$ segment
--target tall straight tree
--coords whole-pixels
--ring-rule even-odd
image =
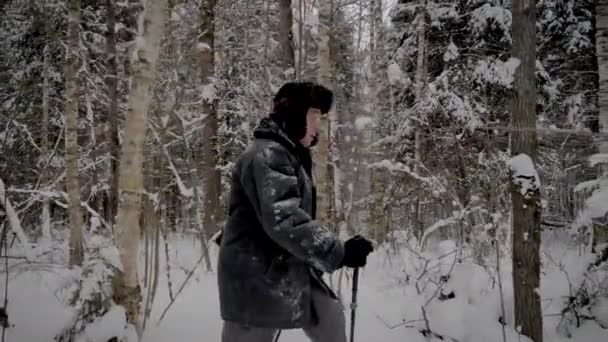
[[[596,3],[596,48],[598,61],[599,75],[599,94],[598,98],[599,106],[599,124],[600,132],[604,135],[608,135],[608,0],[598,0]],[[605,142],[600,145],[600,153],[604,154],[608,154],[608,142]],[[604,169],[604,177],[608,177],[608,170]]]
[[[426,108],[428,92],[428,52],[427,29],[427,0],[418,0],[417,28],[417,55],[415,85],[415,94],[418,107],[416,110],[417,117],[413,118],[415,129],[414,173],[419,174],[421,169],[422,155],[422,151],[421,124],[424,120],[424,115],[428,113],[423,112],[423,108]],[[419,190],[414,205],[414,219],[415,233],[422,238],[423,230],[421,215],[421,200],[419,196],[421,192]]]
[[[289,72],[289,77],[292,78],[295,74],[295,57],[293,41],[293,29],[292,31],[293,23],[292,0],[280,0],[279,7],[280,5],[280,28],[279,37],[281,49],[281,59],[285,73]]]
[[[608,133],[608,0],[596,0],[596,48],[599,72],[599,94],[598,98],[599,106],[599,117],[600,131],[603,133]],[[604,148],[603,153],[607,153],[608,146],[604,143],[603,148]]]
[[[107,140],[109,144],[110,156],[110,171],[109,176],[110,182],[110,190],[106,212],[106,219],[113,227],[115,220],[115,216],[117,208],[118,194],[118,166],[119,152],[118,129],[118,72],[115,25],[116,27],[115,4],[115,0],[106,0],[106,23],[107,27],[106,36],[106,65],[107,69],[106,82],[108,90],[108,102],[106,128]]]
[[[319,210],[317,211],[320,222],[330,227],[335,223],[334,216],[332,195],[333,187],[331,165],[328,161],[330,157],[330,119],[325,115],[321,121],[318,144],[316,150],[315,156],[316,162],[315,173],[317,182]],[[332,5],[333,0],[320,0],[318,7],[319,24],[318,33],[318,60],[319,62],[318,83],[333,90],[332,69],[330,43],[331,37]]]
[[[78,153],[78,99],[79,95],[78,88],[78,77],[77,73],[79,62],[78,50],[79,44],[80,18],[80,0],[68,0],[68,46],[66,66],[66,118],[65,141],[66,184],[68,193],[69,209],[69,223],[71,228],[70,247],[70,266],[82,265],[83,256],[82,243],[82,230],[83,220],[81,210],[81,206]]]
[[[45,187],[47,186],[49,179],[49,171],[50,163],[49,159],[50,155],[49,146],[49,70],[49,47],[47,42],[43,50],[43,56],[42,75],[43,79],[42,100],[42,150],[43,158],[48,161],[44,164],[42,174],[42,181]],[[51,239],[51,226],[50,203],[49,197],[45,196],[42,203],[42,214],[41,219],[42,235],[45,240],[50,241]],[[45,27],[45,31],[48,39],[49,27],[48,23]]]
[[[536,187],[523,189],[522,180],[517,178],[516,170],[522,167],[513,167],[510,186],[512,205],[512,237],[513,279],[515,306],[515,325],[521,327],[521,332],[536,342],[543,342],[543,337],[541,303],[538,291],[540,284],[540,260],[541,224],[540,188]],[[512,0],[513,19],[512,24],[512,34],[513,40],[512,55],[520,61],[514,77],[511,122],[512,127],[510,144],[512,156],[530,163],[535,164],[537,157],[536,104],[536,92],[535,73],[536,53],[535,2],[531,0]],[[530,175],[523,175],[524,178],[537,177],[536,172]]]
[[[383,84],[387,81],[383,79],[384,45],[384,40],[382,14],[382,0],[372,0],[372,8],[369,19],[371,24],[370,31],[370,44],[372,49],[371,62],[371,92],[370,96],[371,106],[371,115],[375,115],[377,120],[381,120],[383,111],[385,110],[386,98],[381,96]],[[386,178],[385,171],[380,169],[373,169],[369,171],[371,188],[370,215],[371,224],[376,241],[383,241],[386,236],[388,228],[384,202],[384,194],[386,186]],[[373,158],[375,153],[370,153],[369,158]],[[385,151],[380,149],[380,154],[384,155]]]
[[[596,10],[596,50],[598,66],[599,82],[598,96],[599,124],[599,133],[605,137],[608,136],[608,0],[598,0],[595,2]],[[602,234],[600,230],[605,227],[600,225],[594,225],[593,246],[599,243],[605,242],[606,234]],[[608,164],[603,164],[600,170],[600,178],[604,180],[608,180]],[[603,141],[599,146],[599,155],[608,155],[608,142]]]
[[[156,67],[163,33],[166,4],[166,0],[147,0],[143,16],[143,31],[133,71],[133,83],[129,96],[129,108],[126,119],[125,140],[122,146],[121,157],[119,167],[119,195],[121,199],[118,206],[116,231],[121,263],[123,267],[122,274],[115,280],[114,297],[116,303],[123,306],[127,313],[127,320],[140,330],[139,316],[140,304],[142,296],[138,281],[137,270],[137,262],[140,232],[141,195],[144,191],[143,184],[143,151],[146,132],[146,122],[150,99],[150,89],[155,77]]]
[[[218,230],[217,224],[222,218],[220,199],[221,189],[221,175],[218,169],[218,146],[217,142],[218,130],[218,118],[217,111],[218,99],[216,94],[215,73],[214,29],[216,0],[203,0],[200,6],[201,15],[198,51],[200,58],[202,93],[202,112],[206,117],[202,133],[202,174],[204,185],[204,204],[203,221],[204,229],[201,233],[205,241]]]

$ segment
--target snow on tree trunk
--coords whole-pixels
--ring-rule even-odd
[[[17,213],[7,195],[4,182],[0,178],[0,207],[4,207],[9,222],[12,230],[17,236],[21,243],[25,244],[29,242],[27,237],[21,225],[21,222]]]
[[[200,22],[200,34],[197,49],[200,58],[202,93],[202,113],[207,116],[202,132],[202,157],[201,164],[204,189],[202,196],[204,200],[203,211],[203,231],[201,232],[204,243],[219,229],[217,225],[222,219],[222,215],[220,199],[221,189],[221,175],[218,169],[218,147],[217,143],[218,127],[218,116],[217,111],[218,99],[216,93],[215,76],[214,25],[216,0],[206,0],[201,3]]]
[[[540,183],[534,165],[537,153],[535,65],[536,61],[535,29],[535,3],[531,0],[512,0],[513,17],[512,30],[513,43],[512,55],[521,62],[515,73],[513,88],[512,110],[511,153],[513,157],[511,164],[511,177],[510,188],[512,204],[512,238],[513,278],[515,309],[515,325],[521,328],[522,334],[529,337],[536,342],[543,342],[543,329],[540,296],[538,292],[540,280],[541,204]]]
[[[332,119],[330,118],[331,114],[322,117],[318,143],[315,155],[315,169],[316,183],[318,198],[318,204],[317,216],[320,221],[328,227],[333,228],[335,214],[333,208],[333,195],[332,197],[333,188],[331,163],[328,162],[330,157],[330,126]],[[318,14],[319,18],[318,37],[318,58],[319,62],[318,81],[320,84],[331,89],[333,84],[331,74],[332,71],[330,47],[332,0],[323,0],[319,2]]]
[[[42,156],[44,161],[42,173],[42,184],[46,187],[49,181],[50,154],[49,149],[49,77],[48,73],[49,63],[49,48],[46,44],[43,50],[43,69],[42,73],[43,79],[42,92],[42,144],[41,142]],[[41,228],[42,232],[42,236],[47,242],[51,240],[51,228],[50,201],[48,196],[43,196],[42,203]]]
[[[115,222],[118,202],[118,166],[119,156],[118,125],[118,76],[117,57],[115,28],[116,24],[115,11],[114,4],[115,0],[106,0],[106,9],[107,13],[106,22],[107,27],[106,38],[106,58],[107,74],[105,79],[108,90],[108,101],[106,129],[107,140],[109,144],[110,156],[109,182],[110,186],[106,215],[106,221],[113,226]]]
[[[80,0],[70,0],[68,3],[68,42],[66,76],[66,113],[65,146],[66,184],[69,202],[69,223],[71,231],[70,240],[70,266],[78,266],[82,265],[83,258],[82,239],[82,231],[83,221],[81,209],[80,184],[79,177],[78,130],[78,105],[79,99],[77,70],[79,66],[79,58],[78,54],[79,42],[80,20]]]
[[[292,29],[293,25],[292,0],[280,0],[279,4],[280,20],[280,27],[279,36],[281,51],[281,61],[283,65],[285,76],[292,79],[295,74],[295,58],[293,42],[293,33]]]
[[[143,189],[143,154],[146,126],[146,121],[150,97],[150,89],[154,79],[164,26],[165,0],[147,0],[143,16],[143,35],[138,40],[140,44],[137,53],[137,59],[134,63],[133,85],[130,91],[129,108],[126,120],[125,135],[119,167],[119,187],[120,201],[118,207],[117,224],[115,229],[121,261],[123,268],[122,273],[114,280],[114,299],[117,304],[124,306],[127,313],[127,320],[140,330],[140,317],[141,290],[138,283],[137,268],[137,263],[140,228],[139,222]]]

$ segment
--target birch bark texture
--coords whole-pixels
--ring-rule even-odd
[[[122,273],[115,279],[114,288],[114,300],[125,308],[128,322],[134,325],[141,332],[140,316],[141,290],[139,286],[137,272],[137,260],[139,247],[140,227],[139,220],[141,212],[142,196],[144,191],[143,182],[143,151],[146,132],[146,124],[150,98],[150,89],[154,80],[164,26],[166,0],[147,0],[143,15],[143,31],[133,68],[133,83],[129,96],[129,107],[126,119],[125,140],[122,146],[119,170],[119,198],[117,224],[115,229],[122,266]]]
[[[333,190],[331,162],[329,164],[330,156],[330,119],[331,113],[322,117],[318,142],[315,153],[315,172],[317,191],[318,206],[317,215],[320,222],[331,229],[335,223],[333,207],[333,199],[332,194]],[[318,14],[319,18],[318,37],[318,57],[319,63],[318,82],[329,89],[333,89],[333,84],[331,74],[332,70],[330,41],[331,35],[332,0],[321,0],[319,3]]]

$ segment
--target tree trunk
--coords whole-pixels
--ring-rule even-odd
[[[330,147],[330,133],[331,131],[329,114],[322,117],[318,143],[315,155],[316,162],[315,169],[317,194],[318,196],[317,216],[320,222],[329,228],[333,230],[335,221],[332,199],[333,185],[331,163],[327,163],[331,156]],[[320,84],[332,90],[333,88],[330,46],[332,0],[321,0],[319,6],[319,19],[318,38],[319,54],[318,58],[319,62],[319,69],[318,80]]]
[[[106,0],[107,14],[106,51],[106,64],[107,68],[106,83],[108,90],[108,102],[106,128],[107,140],[109,144],[110,161],[109,176],[110,191],[108,197],[108,202],[106,210],[106,220],[113,228],[115,223],[118,201],[118,170],[119,152],[118,129],[118,74],[116,45],[115,22],[116,21],[114,4],[115,0]]]
[[[515,325],[521,328],[522,334],[529,337],[536,342],[542,342],[543,337],[541,305],[538,291],[540,284],[540,262],[541,222],[540,189],[531,194],[522,195],[520,186],[515,183],[511,176],[512,224],[513,262],[513,279],[515,306]],[[536,95],[535,72],[536,55],[535,34],[535,3],[531,0],[512,0],[513,21],[512,28],[513,46],[512,55],[521,61],[520,66],[516,69],[513,87],[512,114],[511,152],[513,156],[524,154],[530,157],[532,161],[536,163],[537,136],[536,129]]]
[[[202,113],[207,116],[202,133],[202,158],[201,165],[204,187],[203,226],[202,237],[205,241],[218,231],[217,225],[222,219],[222,210],[220,202],[221,184],[221,175],[218,169],[218,147],[217,143],[218,125],[217,109],[218,99],[216,94],[215,77],[214,25],[216,0],[206,0],[201,3],[200,33],[198,47],[198,51],[200,58],[203,109]]]
[[[292,0],[279,0],[280,26],[279,36],[281,51],[281,60],[286,78],[292,78],[295,74],[295,59],[292,28],[293,24],[293,17],[291,3],[292,5]]]
[[[371,35],[373,47],[372,64],[372,98],[373,102],[372,113],[378,113],[379,111],[383,111],[386,103],[386,97],[382,96],[383,83],[387,81],[385,65],[384,34],[382,14],[382,0],[373,0],[371,15],[372,26]]]
[[[608,134],[608,0],[598,0],[596,3],[596,49],[599,71],[599,121],[600,133]],[[599,153],[608,153],[608,142],[600,146],[604,149]]]
[[[298,61],[296,77],[297,80],[301,80],[303,72],[304,64],[304,39],[305,41],[304,34],[304,20],[305,16],[304,13],[305,7],[304,0],[298,0]]]
[[[599,84],[598,96],[599,122],[599,134],[608,135],[608,0],[598,0],[596,3],[596,51],[598,64]],[[594,246],[598,243],[602,243],[607,241],[605,233],[600,232],[603,227],[599,225],[594,225],[594,231],[592,245]],[[608,154],[608,142],[604,142],[599,145],[599,154]],[[608,165],[601,165],[600,176],[604,179],[608,179]]]
[[[142,297],[137,274],[137,262],[140,231],[139,219],[141,210],[141,195],[144,190],[143,185],[143,152],[146,128],[146,121],[150,96],[150,89],[154,80],[156,67],[164,28],[165,0],[147,0],[144,13],[142,45],[137,52],[137,59],[134,64],[133,85],[130,91],[129,110],[126,120],[125,139],[122,149],[119,167],[119,192],[121,200],[118,206],[117,224],[115,229],[123,271],[116,279],[114,285],[114,299],[116,303],[125,307],[128,321],[135,326],[141,334],[140,313],[140,305]]]
[[[48,57],[48,45],[45,45],[43,52],[43,73],[42,116],[42,142],[41,146],[43,158],[45,161],[42,172],[42,183],[45,188],[48,185],[49,179],[50,158],[49,143],[49,83],[48,70],[49,64]],[[42,213],[41,218],[42,236],[47,242],[51,240],[51,227],[50,204],[48,196],[43,196],[42,203]]]
[[[420,173],[422,151],[421,130],[422,117],[428,113],[422,113],[420,107],[426,107],[428,92],[427,88],[428,84],[427,61],[427,39],[426,35],[427,25],[427,0],[420,0],[417,19],[418,46],[415,87],[415,95],[418,108],[416,110],[417,117],[412,120],[414,120],[415,134],[414,169],[415,175]],[[420,239],[423,234],[423,223],[421,218],[420,197],[421,191],[417,191],[414,207],[414,221],[415,233]]]
[[[371,113],[378,122],[384,118],[386,113],[386,96],[382,93],[383,85],[387,80],[384,60],[385,56],[384,49],[384,35],[382,15],[382,0],[373,0],[370,16],[371,27],[370,32],[370,36],[373,49],[371,61],[372,65],[371,94],[370,98],[372,106]],[[371,190],[372,196],[370,210],[370,217],[374,233],[374,237],[379,243],[383,241],[389,232],[390,222],[391,218],[387,216],[387,207],[385,204],[385,198],[387,179],[387,171],[380,168],[371,170],[370,176]],[[379,161],[377,155],[382,157],[387,155],[387,148],[384,146],[380,146],[369,158],[375,162]],[[376,139],[380,138],[381,134],[376,136],[371,139]]]
[[[78,49],[79,45],[80,17],[80,0],[70,0],[68,3],[68,44],[66,74],[66,118],[65,141],[66,186],[67,187],[69,206],[69,222],[71,230],[70,245],[70,266],[78,266],[82,265],[83,256],[82,243],[82,230],[83,220],[81,210],[78,152],[78,106],[79,100],[77,71],[79,63]]]

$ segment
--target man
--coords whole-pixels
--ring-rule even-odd
[[[228,218],[221,240],[218,265],[218,276],[221,312],[224,323],[221,342],[272,342],[281,329],[302,328],[313,342],[346,342],[345,321],[342,307],[334,294],[322,279],[322,272],[332,272],[341,267],[363,267],[373,248],[370,241],[358,236],[343,243],[332,233],[315,222],[316,200],[311,157],[309,149],[316,144],[321,114],[326,114],[332,105],[333,95],[327,88],[311,83],[286,83],[275,96],[273,112],[261,121],[255,130],[253,143],[240,157],[235,165],[228,207]]]

